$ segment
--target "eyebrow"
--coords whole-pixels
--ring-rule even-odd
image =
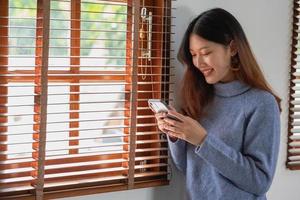
[[[209,48],[208,46],[203,46],[205,47],[202,47],[198,49],[196,49],[196,51]],[[189,49],[191,51],[195,51],[193,49]]]

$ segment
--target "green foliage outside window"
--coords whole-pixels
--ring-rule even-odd
[[[81,3],[81,56],[97,55],[100,57],[108,57],[105,61],[105,65],[125,65],[125,59],[115,58],[116,57],[125,57],[126,53],[126,15],[127,9],[126,5],[109,5],[90,3]],[[35,55],[35,40],[36,14],[37,0],[10,0],[9,3],[10,27],[10,46],[14,46],[17,48],[10,48],[10,55],[19,55],[17,56],[31,55]],[[70,56],[70,26],[71,26],[70,19],[70,2],[62,1],[51,1],[50,25],[51,29],[61,29],[59,30],[50,30],[50,47],[57,47],[50,49],[50,56]],[[121,50],[117,49],[108,49],[111,48],[122,48]],[[104,50],[100,48],[108,48]],[[25,29],[21,27],[28,27]]]

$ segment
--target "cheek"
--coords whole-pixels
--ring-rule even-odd
[[[221,71],[219,70],[223,71],[226,70],[230,68],[230,58],[228,58],[224,56],[216,56],[210,60],[215,68],[216,68],[217,71]]]
[[[226,55],[225,57],[224,55],[224,63],[227,65],[225,66],[230,66],[231,64],[231,56],[230,55]]]
[[[212,55],[210,56],[204,57],[203,59],[203,63],[204,63],[210,67],[214,68],[216,71],[218,67],[219,69],[220,64],[219,60],[216,56]]]
[[[211,66],[209,67],[214,67],[216,64],[214,56],[205,56],[202,58],[202,62],[206,65]]]

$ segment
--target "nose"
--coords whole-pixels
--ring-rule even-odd
[[[203,66],[204,62],[203,58],[201,57],[203,56],[197,55],[195,59],[194,64],[195,66],[199,67]]]

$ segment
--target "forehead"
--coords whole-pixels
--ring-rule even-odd
[[[209,48],[213,46],[214,46],[214,42],[209,41],[195,34],[191,34],[189,40],[190,51],[191,50],[195,50],[193,51]]]

